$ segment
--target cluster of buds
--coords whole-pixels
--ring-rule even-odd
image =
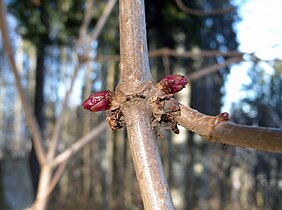
[[[188,79],[185,77],[177,74],[175,75],[169,75],[161,79],[161,80],[158,84],[160,88],[161,89],[167,94],[174,94],[182,90],[188,83]]]
[[[222,113],[217,116],[218,118],[218,123],[225,121],[228,121],[229,119],[229,114],[230,113],[224,112]]]
[[[91,94],[83,103],[82,106],[83,108],[88,110],[92,112],[104,111],[109,109],[111,106],[113,94],[110,90],[105,90],[107,91],[102,91]]]
[[[87,98],[82,104],[83,108],[88,110],[92,112],[104,111],[110,109],[111,106],[114,93],[113,93],[109,90],[105,90],[107,91],[102,91],[94,93]],[[157,85],[161,90],[167,94],[174,94],[178,92],[184,88],[187,84],[188,83],[188,79],[183,76],[179,75],[169,75],[161,79],[161,80]]]

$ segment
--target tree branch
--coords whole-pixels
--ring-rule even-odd
[[[165,48],[161,48],[149,52],[149,57],[152,58],[162,56],[168,56],[180,58],[185,58],[204,57],[214,57],[218,56],[229,57],[242,57],[245,53],[240,52],[236,51],[229,51],[225,52],[214,50],[198,50],[182,51],[178,51],[173,49]],[[98,55],[96,59],[100,62],[109,61],[119,61],[121,56],[117,55]]]
[[[218,56],[227,57],[236,57],[241,58],[245,55],[250,55],[250,60],[256,60],[263,61],[267,62],[269,60],[264,60],[259,58],[254,55],[254,52],[250,53],[247,53],[235,51],[229,51],[223,52],[225,51],[211,50],[200,50],[202,49],[196,50],[190,50],[186,51],[170,49],[165,47],[166,48],[162,48],[154,50],[149,52],[149,57],[152,58],[163,56],[167,56],[179,58],[195,58],[202,57],[202,58],[209,57],[214,57]],[[98,55],[96,58],[97,61],[102,62],[109,61],[116,62],[120,60],[120,56],[118,55]],[[85,59],[94,59],[89,57]]]
[[[150,109],[146,100],[142,99],[135,99],[127,102],[123,105],[122,110],[126,122],[129,141],[137,178],[141,195],[145,209],[158,209],[169,210],[174,209],[159,153],[156,141],[156,134],[151,126],[150,117]],[[144,0],[120,0],[120,53],[121,57],[120,68],[120,78],[116,93],[123,95],[129,95],[134,94],[146,89],[151,82],[151,75],[149,67],[145,23]]]
[[[31,130],[32,137],[35,148],[36,154],[40,163],[40,165],[42,165],[46,163],[45,152],[42,144],[43,140],[43,135],[38,123],[31,109],[32,106],[29,103],[27,99],[20,81],[20,76],[17,69],[14,58],[13,51],[10,40],[8,34],[8,27],[6,21],[6,14],[5,7],[3,3],[3,0],[0,0],[0,27],[2,34],[2,39],[5,50],[9,59],[11,69],[15,78],[16,86],[22,105],[25,114],[25,118],[29,127]]]
[[[103,12],[102,16],[101,16],[96,24],[94,31],[92,33],[92,37],[91,35],[90,41],[96,40],[99,36],[106,22],[114,7],[117,1],[118,0],[109,0]]]
[[[47,196],[49,196],[51,192],[52,192],[59,180],[62,175],[67,164],[68,160],[67,160],[63,162],[58,166],[58,167],[56,171],[51,180],[47,190]]]
[[[242,147],[246,147],[255,149],[260,150],[273,152],[282,153],[282,130],[280,129],[260,127],[256,127],[241,125],[236,124],[224,121],[220,123],[220,116],[211,116],[205,115],[189,107],[180,104],[181,110],[181,116],[176,117],[178,124],[198,134],[207,140],[214,142],[219,142],[224,144]]]
[[[201,16],[210,16],[221,15],[234,11],[235,7],[231,7],[225,8],[216,9],[209,11],[205,11],[193,9],[186,6],[182,1],[183,0],[175,0],[176,3],[179,9],[180,9],[186,13],[190,15]]]
[[[156,134],[151,126],[150,117],[150,111],[147,103],[143,100],[138,101],[134,101],[133,103],[127,104],[123,111],[127,125],[128,136],[137,178],[145,210],[153,210],[157,209],[168,210],[174,209],[165,175],[158,148],[157,143]]]
[[[242,62],[242,58],[235,57],[233,58],[227,59],[224,63],[220,64],[215,64],[199,70],[194,72],[187,75],[187,78],[190,80],[188,81],[196,80],[203,77],[215,72],[217,72],[220,68],[224,68],[231,64],[240,62],[241,60]]]
[[[83,20],[82,24],[79,30],[79,38],[76,43],[77,47],[82,46],[84,46],[84,43],[87,43],[87,30],[91,20],[93,16],[93,0],[87,0],[86,3],[86,9]]]
[[[229,51],[225,52],[216,50],[204,50],[200,49],[198,50],[182,51],[166,48],[161,48],[150,52],[149,55],[151,57],[155,57],[162,56],[167,55],[165,56],[180,57],[184,58],[203,57],[213,57],[217,56],[230,57],[242,57],[245,53],[240,52],[236,51]]]
[[[121,60],[120,65],[120,78],[119,82],[118,87],[124,94],[128,95],[132,94],[135,90],[141,90],[145,87],[147,82],[152,80],[149,65],[147,43],[146,35],[145,24],[144,10],[141,9],[143,3],[141,0],[138,4],[135,0],[130,3],[126,3],[122,0],[120,3],[120,44],[121,49],[120,52],[120,56]],[[130,78],[131,82],[127,82]]]
[[[71,81],[70,86],[65,96],[62,106],[62,110],[59,116],[56,121],[50,142],[50,146],[48,152],[48,159],[50,160],[54,157],[57,145],[59,139],[59,135],[61,130],[64,119],[64,115],[65,115],[67,109],[67,105],[69,96],[72,91],[73,86],[76,78],[76,76],[80,68],[81,63],[79,63],[76,67],[71,78]]]

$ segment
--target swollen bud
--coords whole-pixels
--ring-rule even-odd
[[[169,75],[161,79],[162,80],[158,83],[163,91],[168,94],[173,94],[178,92],[182,90],[188,83],[188,79],[183,76],[177,74],[175,75]]]
[[[225,112],[222,113],[218,115],[220,121],[228,121],[229,119],[229,113]]]
[[[109,90],[105,90],[107,91],[102,91],[94,93],[91,95],[84,101],[82,105],[84,109],[88,109],[90,111],[95,112],[108,110],[110,108],[112,99],[112,95],[113,95],[111,91]]]

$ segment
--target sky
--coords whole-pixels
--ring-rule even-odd
[[[234,25],[237,35],[237,39],[239,43],[239,51],[249,53],[253,53],[261,59],[265,60],[282,59],[282,0],[235,0],[234,3],[239,6],[238,13],[242,20]],[[231,104],[238,101],[240,97],[244,97],[244,92],[240,91],[242,84],[245,84],[249,82],[247,72],[251,65],[251,62],[243,62],[237,65],[233,65],[225,87],[227,94],[224,100],[224,105],[221,111],[226,111],[230,112]],[[267,71],[271,71],[271,66],[266,63],[261,63]]]

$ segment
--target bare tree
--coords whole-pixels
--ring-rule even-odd
[[[141,195],[145,209],[174,209],[168,186],[161,161],[156,141],[158,133],[158,129],[169,126],[174,132],[178,133],[177,123],[209,140],[244,147],[248,147],[275,152],[282,152],[282,133],[280,129],[255,128],[228,123],[228,113],[222,113],[217,116],[207,116],[180,104],[173,98],[173,94],[166,92],[160,84],[153,84],[149,66],[145,24],[144,0],[120,0],[120,79],[113,98],[108,117],[110,125],[115,129],[121,127],[126,124],[132,156]],[[48,196],[61,174],[69,157],[77,151],[105,128],[105,123],[103,123],[62,153],[56,156],[55,151],[62,123],[63,111],[56,124],[49,150],[45,152],[42,143],[42,135],[39,131],[37,123],[29,107],[20,83],[19,76],[15,64],[12,50],[7,31],[3,1],[1,0],[1,12],[0,19],[3,43],[10,60],[11,68],[14,74],[25,112],[28,124],[32,131],[38,155],[42,169],[38,194],[34,209],[45,209]],[[80,62],[75,70],[72,80],[72,84],[80,66],[87,58],[87,54],[79,55]],[[110,11],[116,0],[109,0],[109,5],[104,11]],[[72,88],[72,85],[66,95],[64,106]],[[95,40],[100,33],[94,31],[97,35],[90,37]],[[105,12],[101,19],[106,17],[110,14]],[[51,173],[58,167],[55,175]],[[255,138],[255,143],[251,140]]]

